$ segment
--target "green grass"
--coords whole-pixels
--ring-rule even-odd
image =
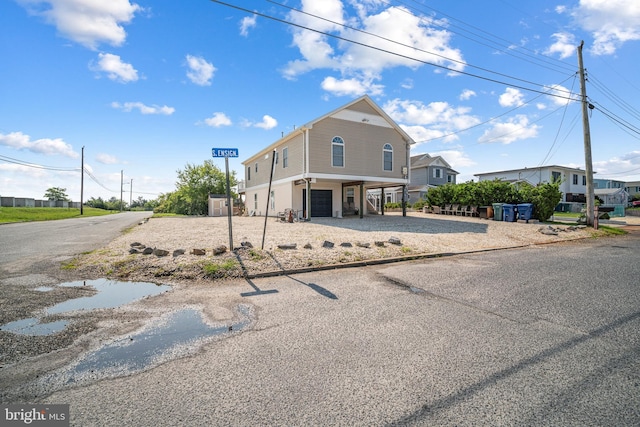
[[[628,232],[620,228],[607,226],[603,225],[599,225],[598,229],[603,231],[608,235],[623,235],[628,234]]]
[[[554,212],[553,214],[554,218],[557,217],[576,218],[580,217],[581,214],[579,213],[567,212]]]
[[[226,260],[221,263],[217,263],[207,262],[203,264],[203,270],[206,276],[216,276],[223,275],[227,272],[235,269],[238,264],[235,260]]]
[[[0,223],[8,223],[23,222],[56,220],[63,219],[81,217],[80,213],[80,209],[70,208],[57,208],[45,207],[41,208],[31,207],[2,207],[0,210]],[[83,217],[110,215],[119,211],[111,211],[87,207],[83,207]]]

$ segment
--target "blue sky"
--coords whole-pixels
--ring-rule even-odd
[[[476,173],[553,164],[585,168],[581,111],[579,93],[577,46],[584,40],[584,62],[588,77],[587,92],[594,109],[590,113],[593,165],[598,177],[625,181],[640,180],[640,85],[640,3],[636,0],[529,1],[503,0],[414,1],[350,0],[229,1],[227,5],[205,0],[182,2],[139,0],[11,0],[0,3],[0,196],[41,198],[48,187],[64,187],[72,200],[80,200],[80,154],[85,147],[85,197],[120,197],[121,170],[124,178],[124,199],[153,198],[175,189],[176,171],[211,159],[211,147],[238,147],[240,158],[230,160],[230,167],[243,177],[241,161],[294,129],[366,93],[417,141],[411,153],[441,155],[459,172],[459,182],[473,179]],[[224,170],[224,159],[214,161]]]

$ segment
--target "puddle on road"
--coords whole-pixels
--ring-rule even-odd
[[[42,319],[49,315],[67,313],[80,310],[89,310],[105,308],[114,308],[150,296],[156,295],[171,290],[170,286],[144,282],[122,282],[103,279],[79,281],[65,283],[58,285],[64,287],[80,287],[89,286],[98,291],[94,295],[67,300],[46,309],[41,317],[17,320],[0,326],[0,330],[22,335],[39,336],[49,335],[63,331],[70,321],[62,320],[46,323],[41,323]],[[35,290],[45,292],[50,290],[42,287]]]
[[[201,310],[193,308],[184,309],[167,314],[135,334],[128,335],[88,353],[72,366],[43,379],[41,384],[51,391],[71,385],[77,386],[102,379],[125,376],[144,371],[167,361],[193,354],[208,340],[221,337],[227,337],[240,332],[249,327],[252,321],[252,311],[250,306],[240,305],[237,309],[236,320],[232,323],[226,323],[213,326],[205,322]]]

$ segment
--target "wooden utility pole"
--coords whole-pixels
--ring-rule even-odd
[[[586,223],[589,227],[594,225],[594,208],[595,200],[593,182],[593,173],[590,132],[588,114],[589,104],[587,99],[585,81],[585,77],[582,54],[582,50],[584,42],[583,40],[577,49],[578,57],[580,79],[583,125],[585,160],[586,188]]]

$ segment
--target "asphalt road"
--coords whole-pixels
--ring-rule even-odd
[[[59,391],[43,399],[48,403],[70,403],[72,426],[163,426],[344,425],[355,426],[390,425],[432,425],[640,426],[640,296],[637,264],[640,251],[640,238],[632,236],[584,241],[402,263],[384,266],[330,271],[231,283],[162,296],[200,307],[211,315],[226,303],[250,305],[255,313],[255,323],[246,331],[207,344],[191,356],[170,361],[144,372]],[[242,297],[242,293],[258,289],[279,291]]]
[[[151,215],[149,212],[124,212],[112,215],[74,218],[61,220],[4,224],[0,225],[0,278],[19,273],[33,273],[41,262],[58,262],[84,252],[93,250],[102,247],[119,235],[122,230]]]

